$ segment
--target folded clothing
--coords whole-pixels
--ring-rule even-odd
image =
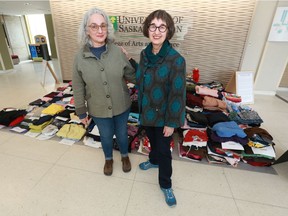
[[[50,121],[53,117],[52,115],[46,115],[44,116],[43,116],[38,119],[33,120],[32,123],[33,125],[38,126],[36,125],[41,125],[46,122]]]
[[[14,109],[12,110],[4,109],[0,111],[0,124],[2,125],[9,126],[14,120],[19,121],[15,119],[19,118],[17,117],[22,117],[26,115],[27,113],[27,111],[26,110],[22,110]]]
[[[212,130],[216,132],[218,136],[223,137],[231,137],[235,135],[239,137],[243,138],[247,136],[243,129],[239,127],[239,125],[234,121],[230,121],[228,122],[220,122],[216,124],[212,127]]]
[[[204,99],[202,103],[204,108],[210,110],[217,110],[226,111],[226,107],[227,107],[226,103],[224,101],[214,98],[210,96],[204,96]]]
[[[48,106],[48,107],[43,110],[42,109],[42,114],[54,115],[59,113],[65,110],[65,108],[61,105],[53,103],[52,104]]]
[[[273,138],[270,133],[265,130],[265,129],[258,127],[250,127],[252,128],[248,128],[244,129],[244,132],[247,134],[248,138],[252,138],[253,140],[253,138],[256,134],[262,137],[263,138],[267,139],[272,141],[273,139]]]
[[[206,87],[200,86],[196,86],[195,89],[196,93],[200,95],[206,95],[211,96],[217,98],[219,97],[218,90],[214,89],[211,89]]]
[[[198,146],[206,146],[208,139],[208,138],[207,134],[206,129],[190,129],[188,130],[184,130],[183,133],[183,146],[193,146],[191,145]]]
[[[207,132],[208,136],[212,141],[221,143],[224,142],[233,141],[239,143],[243,146],[248,144],[249,140],[247,137],[242,138],[240,137],[235,135],[230,137],[221,137],[216,134],[216,132],[210,129],[207,129]]]
[[[59,137],[64,138],[66,138],[74,140],[79,140],[85,135],[86,131],[83,126],[82,124],[65,124],[57,133],[56,135]]]
[[[50,124],[53,120],[53,119],[48,120],[50,121],[43,122],[43,123],[38,125],[30,124],[29,127],[31,132],[39,133],[42,132],[43,129]]]
[[[206,115],[208,120],[208,125],[211,127],[217,123],[222,122],[226,122],[231,121],[227,115],[222,112],[214,112],[216,113],[211,113]]]
[[[43,134],[47,136],[53,136],[57,133],[59,129],[58,130],[57,126],[51,124],[47,125],[42,131],[42,135]]]
[[[195,123],[207,126],[208,125],[208,121],[206,115],[200,112],[195,112],[187,110],[186,111],[186,118],[188,121],[189,122]]]
[[[235,94],[226,92],[222,92],[223,95],[227,100],[237,103],[241,102],[242,100],[241,96],[239,96]]]

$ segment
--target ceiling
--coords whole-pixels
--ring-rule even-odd
[[[27,0],[13,1],[15,0],[6,1],[0,0],[0,15],[20,15],[39,14],[51,14],[49,0],[37,0],[39,1],[33,0]]]

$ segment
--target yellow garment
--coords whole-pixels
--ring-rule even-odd
[[[43,110],[42,109],[42,114],[54,115],[61,112],[65,110],[65,108],[61,105],[53,103],[52,104],[48,106],[48,107]]]
[[[81,121],[77,115],[73,112],[74,113],[70,113],[70,119],[73,120],[80,122],[81,122]]]
[[[48,121],[47,121],[40,125],[36,125],[32,124],[29,125],[30,131],[31,132],[38,133],[39,131],[39,133],[54,120],[52,119]]]
[[[56,134],[58,137],[71,139],[75,140],[79,140],[85,135],[86,131],[83,127],[82,125],[74,124],[65,124]]]
[[[254,142],[250,140],[248,143],[248,146],[257,148],[261,148],[266,147],[266,146],[258,142]]]

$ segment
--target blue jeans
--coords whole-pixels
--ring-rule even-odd
[[[105,160],[109,160],[113,159],[113,138],[114,134],[116,136],[116,140],[120,150],[121,156],[124,157],[128,156],[128,139],[127,124],[130,111],[130,109],[129,109],[123,113],[118,115],[111,118],[104,118],[92,117],[93,120],[97,126],[99,130],[102,147],[105,156]]]

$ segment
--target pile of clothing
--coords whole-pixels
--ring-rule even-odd
[[[185,124],[179,131],[179,156],[190,160],[199,161],[205,159],[210,163],[215,163],[228,164],[235,167],[241,162],[256,166],[271,166],[275,161],[276,155],[272,136],[265,130],[260,127],[263,121],[256,111],[246,105],[241,104],[241,97],[230,92],[226,92],[222,84],[218,82],[204,83],[194,83],[191,78],[187,77],[186,120]]]

